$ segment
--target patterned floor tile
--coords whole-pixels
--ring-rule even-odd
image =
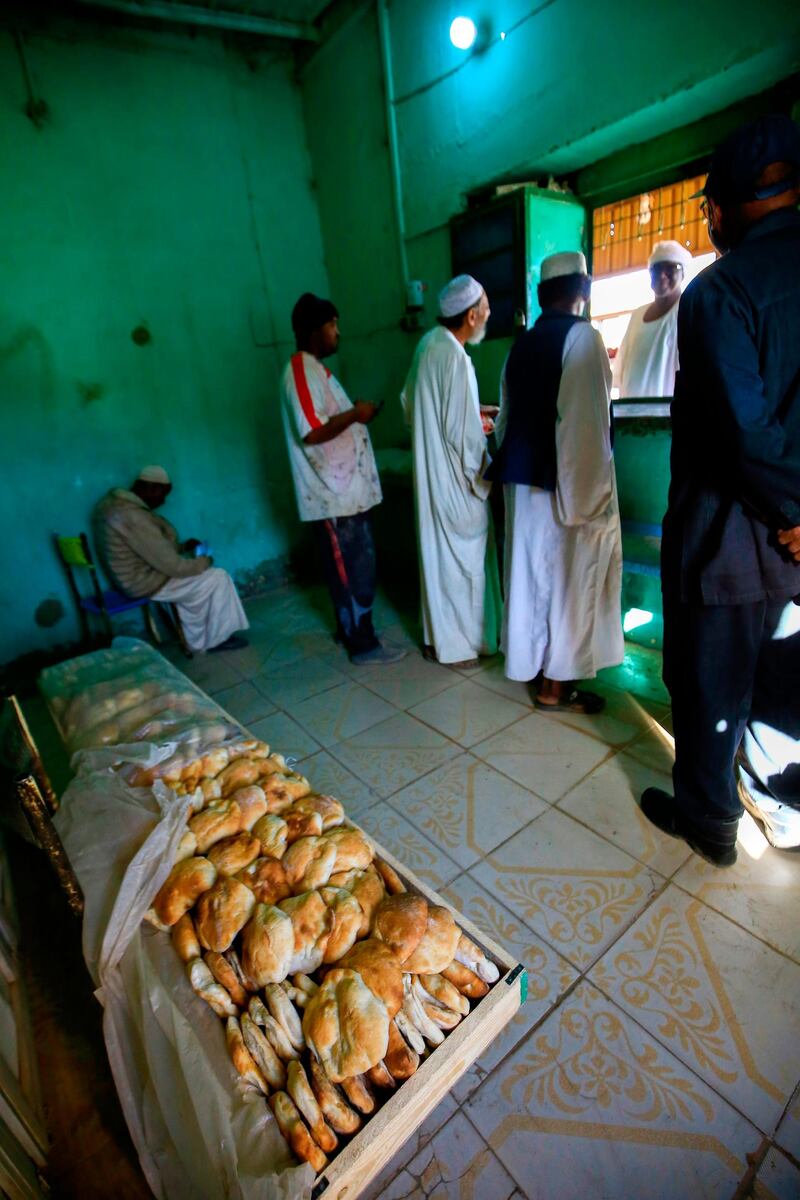
[[[471,746],[524,716],[528,710],[514,701],[478,686],[469,679],[410,709],[410,713],[465,747]]]
[[[308,778],[315,792],[335,796],[345,807],[346,816],[358,824],[363,813],[380,801],[380,797],[363,782],[345,768],[324,749],[298,762],[297,769]]]
[[[332,642],[329,634],[316,631],[291,633],[280,633],[252,630],[248,634],[249,646],[236,652],[235,666],[242,678],[250,679],[265,672],[269,674],[278,672],[284,667],[315,655],[324,656],[329,653]]]
[[[239,650],[225,655],[209,653],[197,654],[191,659],[184,658],[174,663],[182,672],[208,694],[213,694],[231,687],[239,683],[243,677],[239,670],[239,662],[235,666],[224,659],[246,654],[248,650]]]
[[[381,845],[422,879],[436,890],[440,890],[458,875],[459,867],[429,839],[392,809],[385,801],[363,811],[359,824]]]
[[[533,930],[582,970],[600,955],[640,913],[665,882],[660,876],[561,812],[551,808],[503,845],[472,868],[470,873]]]
[[[213,699],[237,720],[247,726],[253,721],[266,716],[275,711],[275,705],[247,680],[217,693]]]
[[[492,661],[490,665],[472,673],[469,677],[474,683],[505,696],[523,705],[529,709],[533,709],[533,696],[530,684],[510,679],[505,676],[504,659],[497,661]]]
[[[488,1079],[466,1104],[466,1113],[530,1200],[583,1200],[588,1196],[609,1200],[635,1196],[637,1200],[714,1200],[732,1196],[747,1167],[746,1152],[756,1150],[761,1135],[738,1113],[639,1026],[589,984],[582,983]]]
[[[759,857],[752,857],[740,844],[737,864],[721,872],[693,853],[674,878],[674,882],[780,951],[800,962],[800,921],[787,919],[787,913],[796,913],[800,907],[800,854],[773,849],[763,840],[754,848]]]
[[[754,1187],[751,1193],[752,1200],[796,1200],[800,1195],[800,1170],[783,1154],[773,1147],[768,1153],[758,1172]]]
[[[408,708],[458,684],[458,677],[450,670],[435,663],[426,662],[417,651],[408,653],[405,659],[393,664],[370,668],[358,677],[359,682],[381,697],[399,708]]]
[[[800,1014],[793,1003],[800,992],[800,967],[681,890],[671,885],[618,941],[589,974],[590,979],[710,1085],[743,1112],[759,1129],[771,1133],[792,1094],[800,1068],[796,1048],[800,1042]]]
[[[463,754],[391,797],[391,804],[462,866],[467,868],[519,831],[548,806],[528,791],[469,754]]]
[[[281,753],[288,759],[297,760],[305,758],[319,750],[321,746],[301,726],[285,713],[277,711],[269,716],[251,724],[249,729],[253,736],[266,741],[274,751]]]
[[[660,723],[654,722],[651,728],[626,747],[626,753],[646,766],[670,776],[674,762],[674,738]]]
[[[534,713],[473,747],[471,752],[549,802],[557,800],[609,754],[609,748],[595,739],[568,727],[551,716]]]
[[[365,1194],[369,1197],[381,1197],[387,1200],[476,1200],[480,1197],[493,1200],[509,1200],[515,1190],[514,1181],[464,1115],[458,1112],[437,1132],[395,1178],[378,1190],[372,1184]]]
[[[390,719],[372,727],[331,749],[334,756],[384,798],[430,771],[459,752],[459,747],[427,726],[404,713],[399,713]]]
[[[529,1031],[559,1000],[578,978],[578,972],[549,946],[534,935],[508,910],[467,874],[463,874],[445,888],[442,894],[454,907],[527,967],[527,999],[485,1052],[454,1085],[453,1094],[461,1104]]]
[[[397,711],[394,707],[359,685],[349,681],[292,706],[292,715],[322,746],[331,746],[391,717]]]
[[[570,814],[635,857],[664,875],[670,876],[685,862],[691,852],[684,842],[663,834],[644,817],[638,803],[641,793],[646,787],[655,786],[671,791],[670,776],[649,768],[633,757],[624,752],[616,755],[596,769],[558,802],[558,808]]]
[[[780,1147],[789,1152],[800,1164],[800,1082],[791,1101],[775,1133],[775,1140]]]
[[[555,714],[558,720],[595,738],[610,746],[623,747],[651,728],[653,723],[653,716],[638,698],[629,694],[601,684],[590,683],[587,687],[603,697],[606,704],[600,713],[593,715],[565,712]]]
[[[405,1195],[400,1187],[395,1191],[388,1191],[394,1180],[401,1176],[406,1165],[418,1155],[436,1133],[457,1111],[457,1106],[450,1094],[445,1096],[374,1179],[369,1184],[361,1194],[358,1200],[383,1200],[390,1195],[398,1200]],[[409,1181],[403,1180],[404,1185]]]
[[[320,656],[311,656],[287,664],[280,668],[263,671],[253,676],[251,681],[272,703],[291,712],[294,705],[345,682],[348,677]]]

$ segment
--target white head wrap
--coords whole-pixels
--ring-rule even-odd
[[[666,262],[680,264],[685,270],[692,260],[692,256],[688,249],[676,240],[666,240],[655,244],[648,260],[648,268],[657,263]]]
[[[439,293],[438,302],[439,315],[443,317],[452,317],[464,312],[478,303],[484,290],[481,284],[470,275],[462,274],[452,279]]]
[[[163,467],[156,465],[150,465],[143,468],[139,473],[137,478],[142,481],[157,483],[167,486],[171,485],[170,479],[166,471]]]
[[[544,282],[558,277],[575,274],[588,275],[587,263],[584,254],[580,252],[560,252],[542,259],[540,280]]]

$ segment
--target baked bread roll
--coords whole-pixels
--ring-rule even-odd
[[[396,1016],[402,1006],[404,997],[403,974],[392,954],[390,947],[374,939],[367,939],[355,943],[339,962],[338,966],[356,971],[377,998],[384,1003],[390,1019]]]
[[[289,846],[281,860],[292,889],[296,894],[315,889],[326,884],[333,870],[336,860],[337,850],[335,845],[321,836],[303,837]]]
[[[282,816],[286,824],[287,830],[287,843],[290,845],[299,839],[322,834],[323,826],[323,818],[319,812],[304,812],[291,808],[283,810]]]
[[[268,811],[281,814],[297,800],[311,792],[309,781],[303,776],[293,772],[275,772],[261,779],[261,785],[266,795],[268,806]]]
[[[206,949],[222,952],[228,949],[236,936],[248,921],[256,904],[254,893],[237,879],[223,876],[218,878],[214,886],[201,896],[195,908],[194,919],[198,938]]]
[[[217,799],[221,798],[221,788],[219,783],[216,779],[210,778],[204,778],[200,780],[199,787],[203,798],[204,804],[208,804]]]
[[[156,915],[165,925],[172,926],[195,904],[199,897],[213,885],[217,877],[217,870],[209,860],[203,857],[190,857],[175,864],[156,896],[152,906]]]
[[[419,1054],[409,1046],[401,1034],[396,1021],[392,1020],[389,1027],[388,1049],[384,1061],[389,1072],[395,1080],[403,1080],[410,1077],[417,1070],[420,1060]]]
[[[173,945],[182,961],[188,963],[202,955],[202,949],[198,940],[191,916],[187,911],[172,927],[171,936]]]
[[[433,1002],[445,1007],[450,1008],[464,1016],[468,1015],[470,1011],[469,1001],[454,985],[440,974],[420,974],[419,982],[426,992],[429,999]]]
[[[362,920],[357,937],[362,938],[367,937],[371,929],[377,907],[386,896],[386,891],[381,877],[372,864],[362,872],[356,872],[351,884],[341,886],[347,886],[357,900],[363,912]]]
[[[214,978],[224,987],[237,1007],[244,1008],[248,1001],[248,996],[237,977],[236,973],[230,964],[219,952],[209,951],[204,956],[204,960]]]
[[[177,863],[187,858],[195,856],[197,852],[197,841],[193,832],[187,828],[183,833],[177,848],[174,861]]]
[[[275,906],[257,902],[252,915],[242,932],[241,947],[241,961],[245,972],[259,988],[271,982],[279,982],[289,974],[289,966],[293,958],[295,941],[294,930],[290,917]]]
[[[367,1070],[383,1058],[387,1050],[389,1018],[385,1004],[369,989],[359,974],[352,970],[334,968],[327,975],[316,994],[310,999],[303,1016],[303,1030],[307,1044],[333,1082],[339,1082]]]
[[[241,1031],[245,1046],[270,1087],[274,1089],[284,1088],[286,1084],[286,1070],[283,1063],[276,1053],[269,1041],[249,1015],[245,1013],[240,1017]]]
[[[354,869],[362,870],[367,868],[372,861],[375,852],[360,830],[348,827],[333,828],[323,835],[324,839],[336,846],[337,853],[335,871],[342,871]]]
[[[220,875],[229,876],[236,875],[261,855],[261,844],[258,838],[246,832],[242,832],[216,842],[207,852],[207,857],[215,866]]]
[[[461,932],[448,909],[437,905],[428,905],[427,919],[425,933],[410,956],[403,961],[403,971],[413,973],[437,973],[452,962],[461,936]]]
[[[311,972],[317,969],[322,963],[333,923],[333,915],[318,891],[309,891],[279,902],[278,907],[291,918],[294,935],[294,951],[288,973],[301,972]]]
[[[350,950],[357,939],[363,918],[363,911],[358,901],[352,893],[344,889],[326,886],[320,889],[320,895],[332,913],[332,924],[322,960],[327,964],[334,963]]]
[[[439,972],[444,978],[454,984],[463,995],[473,1000],[477,1000],[488,994],[489,986],[473,972],[458,961],[454,961]]]
[[[220,800],[211,804],[189,820],[188,825],[197,838],[198,853],[204,854],[216,842],[240,832],[242,828],[242,813],[234,800]]]
[[[230,1016],[226,1024],[226,1039],[230,1056],[236,1070],[247,1082],[268,1096],[270,1090],[266,1079],[247,1048],[239,1022],[235,1017]]]
[[[407,1018],[405,1013],[402,1009],[396,1015],[395,1020],[397,1027],[403,1038],[414,1051],[420,1056],[425,1053],[425,1041],[421,1034],[412,1021]]]
[[[231,797],[238,789],[250,786],[257,783],[261,775],[260,764],[247,757],[237,757],[219,772],[216,777],[219,784],[223,798]]]
[[[394,1089],[396,1085],[394,1079],[383,1061],[381,1061],[366,1072],[366,1079],[373,1085],[379,1088],[386,1089]]]
[[[314,1139],[323,1151],[330,1153],[337,1148],[338,1140],[327,1124],[302,1065],[297,1061],[291,1061],[287,1068],[287,1090],[308,1125]]]
[[[248,994],[257,991],[257,987],[251,979],[246,975],[236,950],[232,946],[224,952],[224,957],[231,967],[239,984]]]
[[[406,892],[406,888],[396,871],[390,865],[380,858],[375,858],[375,864],[383,880],[387,892],[391,895],[397,895]]]
[[[496,982],[499,978],[499,971],[496,965],[488,959],[481,949],[462,932],[459,938],[453,957],[459,962],[470,970],[486,983],[490,984]]]
[[[284,1091],[278,1091],[270,1098],[269,1102],[281,1132],[297,1158],[309,1162],[316,1172],[320,1173],[328,1163],[326,1156],[313,1140],[294,1103]]]
[[[231,997],[224,987],[215,980],[208,967],[202,959],[197,958],[187,964],[187,972],[192,988],[212,1009],[220,1017],[234,1017],[238,1015],[238,1009]]]
[[[399,965],[403,964],[411,955],[419,944],[427,928],[428,904],[423,897],[410,893],[388,896],[376,909],[373,924],[372,936],[388,945]]]
[[[310,1077],[312,1089],[327,1122],[337,1133],[348,1135],[357,1131],[361,1125],[361,1118],[347,1103],[336,1086],[329,1080],[321,1066],[312,1056],[309,1063]]]
[[[362,1113],[369,1114],[373,1112],[376,1106],[375,1097],[365,1074],[348,1077],[341,1081],[341,1085],[350,1103]]]
[[[444,1040],[444,1036],[439,1026],[430,1019],[414,991],[411,975],[406,974],[403,979],[404,987],[403,1014],[416,1028],[426,1041],[437,1047]]]
[[[260,857],[237,874],[237,878],[252,890],[258,902],[273,905],[292,895],[292,889],[281,861],[267,857]]]
[[[252,834],[260,840],[262,855],[269,856],[278,859],[282,858],[287,847],[288,827],[286,821],[276,814],[269,813],[257,819],[252,828]]]
[[[285,1062],[299,1058],[299,1051],[294,1047],[282,1025],[267,1010],[264,1004],[258,996],[252,996],[248,1005],[248,1013],[252,1020],[263,1029],[265,1034],[276,1054]]]
[[[342,825],[344,818],[344,807],[338,799],[330,796],[319,794],[309,794],[296,800],[292,807],[294,811],[310,813],[315,812],[321,816],[323,824],[323,831]]]
[[[267,813],[267,804],[263,789],[257,784],[237,789],[229,798],[236,802],[242,813],[242,829],[251,831],[254,824]]]
[[[305,1048],[305,1041],[302,1030],[302,1023],[295,1007],[281,984],[267,984],[264,989],[264,996],[269,1011],[272,1016],[282,1027],[294,1048],[299,1051]]]
[[[421,1001],[423,1009],[428,1017],[441,1029],[448,1031],[454,1028],[459,1024],[462,1018],[460,1014],[448,1008],[427,1001],[423,1001],[418,995]]]

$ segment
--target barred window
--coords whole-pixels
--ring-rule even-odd
[[[644,268],[654,244],[659,241],[673,239],[686,246],[694,257],[714,250],[708,236],[707,223],[700,210],[700,199],[688,199],[703,186],[706,177],[702,175],[595,209],[593,215],[593,248],[592,271],[595,278]]]

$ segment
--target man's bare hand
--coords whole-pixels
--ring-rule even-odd
[[[791,529],[778,531],[777,537],[779,542],[788,549],[789,553],[798,561],[800,561],[800,525]]]
[[[379,406],[375,404],[362,400],[356,400],[354,407],[357,422],[364,424],[369,424],[374,418],[379,410]]]
[[[498,416],[500,409],[498,405],[480,405],[480,410],[482,414],[492,417]]]

